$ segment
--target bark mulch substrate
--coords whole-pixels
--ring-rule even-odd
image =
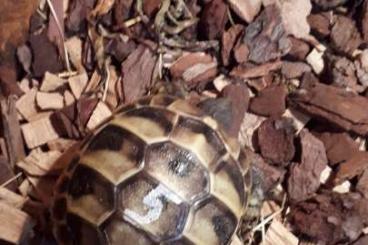
[[[186,95],[197,102],[206,98],[221,98],[231,109],[213,115],[221,117],[226,112],[232,118],[226,125],[227,130],[245,146],[250,160],[254,165],[255,181],[266,193],[260,219],[250,228],[244,227],[243,240],[257,244],[262,240],[266,244],[368,244],[368,155],[366,141],[368,130],[368,0],[262,0],[26,0],[12,1],[3,1],[0,7],[0,105],[1,109],[0,168],[0,243],[51,242],[47,209],[52,199],[53,183],[64,166],[54,163],[60,156],[107,117],[120,104],[128,103],[148,93],[155,93],[164,87]]]

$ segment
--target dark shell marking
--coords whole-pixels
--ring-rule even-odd
[[[60,178],[55,189],[55,199],[52,209],[55,236],[60,244],[184,244],[230,244],[246,208],[249,189],[249,165],[244,155],[218,127],[215,121],[196,108],[190,106],[186,101],[160,95],[140,100],[134,104],[118,109],[112,118],[98,129],[92,137],[88,139]]]

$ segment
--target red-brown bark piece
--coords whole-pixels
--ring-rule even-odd
[[[254,22],[247,26],[245,35],[244,40],[249,48],[249,60],[259,64],[268,62],[276,59],[288,53],[291,46],[284,28],[281,17],[280,10],[276,5],[268,5],[261,13]]]
[[[353,245],[364,245],[368,244],[368,235],[366,235],[360,238],[355,242],[354,241]]]
[[[264,63],[264,64],[256,66],[252,64],[248,63],[240,65],[234,68],[230,73],[231,76],[247,79],[245,78],[253,78],[265,76],[271,72],[279,69],[283,66],[281,61],[276,61],[274,62]]]
[[[296,230],[298,232],[307,236],[314,241],[318,241],[328,244],[339,244],[344,243],[349,244],[360,236],[364,227],[367,223],[367,210],[368,200],[361,197],[359,194],[355,193],[341,194],[329,192],[325,192],[312,198],[293,207],[290,216],[293,226]]]
[[[249,102],[249,93],[248,88],[246,85],[242,84],[230,84],[225,87],[222,91],[223,96],[231,101],[231,109],[232,115],[231,124],[229,125],[228,132],[233,137],[237,138],[239,133],[240,128],[244,115],[248,108]]]
[[[210,55],[203,52],[197,52],[193,53],[188,53],[184,55],[174,62],[174,63],[170,68],[170,72],[174,79],[182,79],[186,82],[189,87],[195,87],[201,84],[206,83],[215,77],[217,73],[217,62],[215,58]]]
[[[304,89],[299,90],[289,96],[291,104],[293,104],[303,110],[319,118],[323,118],[336,125],[346,130],[354,132],[358,134],[365,135],[368,133],[368,113],[367,109],[368,105],[368,99],[362,96],[357,95],[339,88],[318,83]]]
[[[219,37],[223,31],[225,27],[226,23],[228,19],[228,15],[227,13],[228,9],[227,5],[224,0],[212,0],[212,1],[206,4],[203,10],[199,27],[201,31],[205,36],[206,38],[210,39],[214,39]]]
[[[268,119],[263,122],[258,129],[258,142],[260,149],[261,155],[272,163],[279,166],[284,166],[288,164],[292,159],[294,155],[295,151],[294,142],[293,143],[294,137],[293,129],[291,124],[292,123],[285,119],[282,118],[278,119]]]
[[[308,23],[310,24],[312,32],[313,34],[313,32],[322,37],[327,37],[330,33],[330,25],[331,21],[328,12],[322,12],[320,13],[308,15]]]
[[[361,22],[363,38],[366,43],[368,40],[368,1],[366,0],[365,0],[362,7],[362,15]]]
[[[334,165],[340,163],[349,159],[355,154],[359,151],[359,145],[346,133],[335,133],[323,132],[319,137],[319,139],[323,142],[326,149],[327,157],[329,161],[329,164]]]
[[[288,192],[290,199],[294,202],[304,201],[317,191],[320,185],[320,176],[322,172],[327,166],[327,159],[326,155],[325,148],[322,142],[305,129],[303,129],[300,133],[301,148],[302,154],[300,163],[293,163],[290,168],[290,176],[288,179]]]
[[[225,32],[223,33],[222,38],[222,47],[221,51],[222,61],[225,66],[227,66],[229,65],[231,53],[235,45],[236,41],[239,37],[239,35],[243,32],[244,28],[244,26],[240,25],[235,25],[230,28]]]
[[[298,60],[304,60],[308,54],[310,50],[310,49],[309,45],[305,42],[299,39],[293,38],[294,37],[289,37],[289,39],[291,43],[291,47],[289,53],[288,51],[288,56],[289,56]]]
[[[135,50],[134,50],[122,64],[122,71],[123,89],[125,102],[129,103],[137,99],[141,96],[146,93],[147,88],[151,85],[152,76],[154,68],[156,64],[156,59],[153,53],[149,49],[142,45],[141,45]]]
[[[356,187],[357,191],[358,191],[366,198],[368,198],[368,170],[365,170],[361,176],[360,176]]]
[[[365,88],[367,88],[368,86],[368,49],[365,49],[358,57],[354,62],[354,63],[356,70],[356,75],[358,79],[360,84]]]
[[[276,167],[266,163],[265,161],[260,155],[253,152],[247,148],[245,150],[247,157],[251,163],[252,165],[252,171],[256,172],[255,177],[259,178],[259,182],[255,180],[258,184],[260,181],[260,187],[263,191],[266,194],[271,191],[272,191],[275,186],[282,181],[286,172],[284,169]]]
[[[286,102],[287,90],[284,84],[278,85],[272,85],[267,87],[259,92],[259,94],[251,99],[249,110],[254,113],[259,115],[266,116],[277,116],[281,115],[285,112],[286,106]]]
[[[331,32],[331,43],[337,51],[345,53],[351,55],[358,47],[362,42],[362,38],[356,26],[354,21],[350,18],[344,16],[338,15],[336,21],[333,26]]]
[[[289,79],[301,77],[304,73],[309,72],[311,71],[311,67],[305,63],[303,62],[294,62],[284,61],[282,65],[281,73],[285,76],[285,78]]]
[[[240,63],[244,63],[248,61],[249,50],[248,46],[244,43],[238,40],[238,41],[235,46],[233,52],[234,57],[237,63],[242,64]]]
[[[361,174],[367,169],[368,169],[368,152],[362,151],[355,153],[350,159],[340,165],[337,171],[335,176],[334,181],[335,184],[339,184],[347,180],[351,179]]]
[[[362,86],[358,85],[358,80],[356,74],[356,68],[353,62],[348,59],[344,57],[333,56],[329,56],[328,60],[330,64],[330,72],[332,76],[332,84],[338,87],[346,88],[352,91],[358,92],[362,92],[364,90]]]

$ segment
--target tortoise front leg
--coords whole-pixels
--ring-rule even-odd
[[[237,233],[242,238],[248,237],[251,231],[255,224],[259,221],[261,209],[263,203],[265,199],[264,181],[264,177],[262,173],[256,168],[254,166],[255,161],[260,157],[246,146],[240,153],[239,157],[239,161],[244,181],[244,185],[245,191],[248,195],[247,202],[244,208],[244,213],[242,218],[242,222]]]

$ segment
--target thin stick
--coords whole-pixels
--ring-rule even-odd
[[[124,24],[126,27],[130,27],[142,21],[142,17],[141,16],[137,16],[137,17],[132,18],[125,21]]]
[[[2,184],[1,185],[0,187],[2,188],[5,187],[17,179],[22,176],[22,173],[19,173],[13,177]]]
[[[235,24],[235,22],[232,16],[230,9],[228,7],[227,12],[227,14],[230,22],[233,27]]]
[[[66,65],[69,72],[71,71],[71,67],[70,65],[68,53],[65,43],[65,39],[63,31],[55,10],[51,1],[52,0],[47,0],[47,2],[49,6],[51,12],[55,20],[57,27],[58,30],[60,35],[61,35],[63,42],[63,46],[65,58]]]
[[[283,212],[285,206],[286,200],[286,195],[284,195],[283,202],[279,210],[276,211],[265,219],[252,229],[253,232],[260,229],[260,228],[264,227],[264,225],[270,222],[274,218],[278,215]]]
[[[65,71],[67,72],[62,72],[58,74],[58,77],[61,78],[65,78],[77,75],[79,73],[76,71]]]

